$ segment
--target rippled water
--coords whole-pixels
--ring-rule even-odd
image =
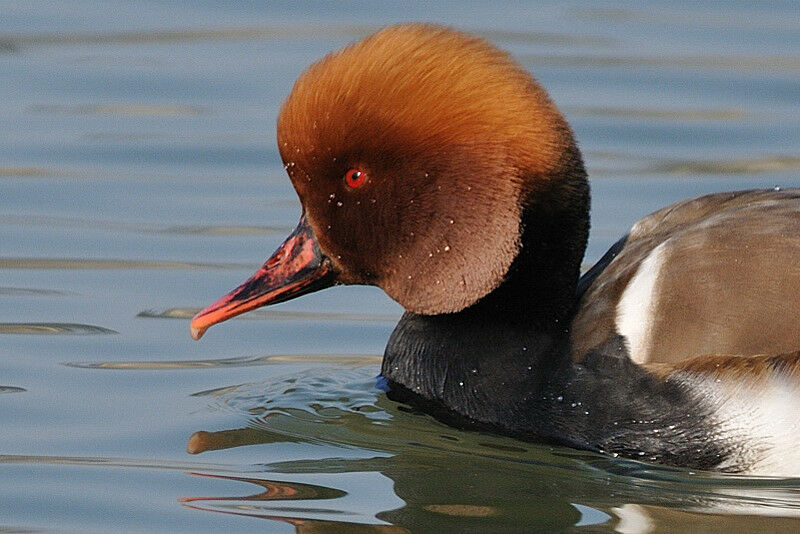
[[[0,531],[106,531],[447,532],[482,531],[656,532],[790,532],[800,530],[800,481],[724,476],[662,468],[478,433],[457,431],[387,400],[375,384],[381,352],[401,309],[372,288],[336,288],[258,312],[215,328],[199,344],[189,339],[187,317],[248,276],[292,229],[300,209],[276,153],[274,126],[278,108],[297,74],[314,59],[391,21],[438,20],[480,33],[509,50],[543,82],[575,128],[593,180],[593,231],[586,262],[591,263],[640,216],[683,197],[726,189],[800,185],[800,17],[795,3],[698,3],[680,8],[667,2],[614,4],[461,2],[427,5],[354,3],[290,5],[133,2],[0,2],[0,470]]]

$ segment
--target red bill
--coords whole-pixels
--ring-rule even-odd
[[[289,300],[298,296],[328,287],[336,283],[337,273],[330,261],[321,251],[312,229],[303,214],[297,227],[292,233],[255,274],[238,287],[221,298],[194,316],[190,325],[191,336],[195,339],[200,339],[207,329],[213,325],[259,307]]]

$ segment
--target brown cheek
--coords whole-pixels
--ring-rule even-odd
[[[349,283],[374,284],[381,271],[381,260],[384,256],[386,247],[392,240],[393,230],[381,217],[378,203],[372,204],[367,196],[348,194],[340,207],[335,203],[329,208],[330,216],[329,221],[330,227],[327,242],[334,257],[348,274]]]
[[[342,274],[341,280],[344,280],[351,269],[344,252],[346,248],[342,238],[347,235],[341,231],[348,226],[348,221],[344,220],[344,201],[337,199],[338,193],[334,191],[312,191],[306,196],[300,194],[302,203],[309,221],[314,231],[322,251],[334,264]]]
[[[363,267],[362,263],[359,259],[359,250],[343,245],[338,241],[342,236],[335,234],[329,230],[328,233],[321,233],[318,241],[321,249],[329,258],[339,272],[338,282],[345,284],[362,284],[367,283],[366,278],[362,275]],[[336,221],[329,225],[333,228],[337,226]],[[326,228],[327,224],[322,227]]]

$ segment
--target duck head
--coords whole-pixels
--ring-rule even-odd
[[[209,326],[259,306],[282,301],[335,284],[366,284],[379,286],[409,312],[430,315],[458,312],[475,304],[503,283],[518,264],[537,262],[537,256],[564,249],[565,258],[549,258],[543,270],[564,270],[555,276],[574,286],[588,231],[588,188],[582,163],[569,126],[539,84],[506,54],[481,39],[438,26],[415,24],[389,27],[318,61],[300,76],[280,112],[277,128],[280,154],[304,210],[297,229],[251,279],[195,316],[191,323],[192,336],[198,339]]]

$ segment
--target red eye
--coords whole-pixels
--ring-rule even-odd
[[[364,184],[367,176],[366,173],[357,169],[350,169],[345,173],[344,178],[345,182],[347,186],[353,189],[357,188]]]

